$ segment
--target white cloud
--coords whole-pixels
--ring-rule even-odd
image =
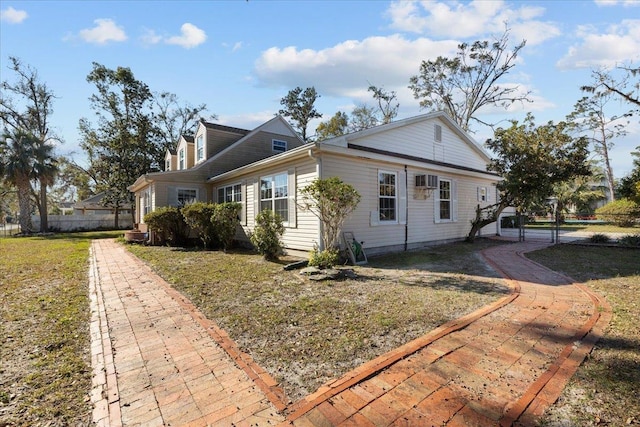
[[[503,32],[507,22],[510,27],[517,43],[522,39],[526,39],[529,45],[535,45],[561,34],[556,24],[538,20],[545,13],[545,8],[523,5],[518,7],[512,3],[507,4],[503,1],[489,1],[475,0],[468,3],[450,2],[436,2],[428,0],[417,2],[396,1],[392,3],[387,12],[391,20],[390,27],[402,31],[424,34],[434,37],[465,39],[483,37],[489,34],[499,34]]]
[[[604,7],[621,5],[625,7],[640,6],[640,1],[638,0],[594,0],[595,4],[601,7]]]
[[[148,45],[153,45],[158,43],[162,41],[162,36],[156,34],[154,30],[149,29],[145,29],[143,34],[140,38],[143,44]]]
[[[205,32],[201,29],[190,23],[186,23],[181,26],[181,35],[177,36],[172,36],[165,39],[165,43],[169,44],[176,45],[189,49],[197,46],[205,42],[207,38]]]
[[[79,37],[83,40],[88,43],[103,45],[113,41],[114,42],[122,42],[127,40],[127,36],[123,28],[119,26],[111,19],[97,19],[93,21],[96,25],[92,28],[88,29],[84,29],[79,32]]]
[[[621,62],[632,60],[638,60],[640,56],[640,20],[624,20],[619,24],[610,26],[605,33],[598,33],[597,29],[592,26],[579,26],[576,36],[581,39],[579,43],[570,47],[566,55],[555,64],[561,69],[568,69],[602,67],[611,67]]]
[[[386,37],[370,37],[361,41],[349,40],[323,50],[301,49],[291,46],[283,48],[273,47],[263,52],[255,64],[254,73],[260,86],[292,88],[296,86],[306,87],[313,86],[322,94],[333,96],[359,97],[359,91],[367,87],[369,82],[377,86],[383,86],[387,90],[394,90],[408,87],[409,77],[418,73],[420,64],[423,59],[435,58],[439,55],[448,56],[456,53],[457,41],[434,41],[424,38],[409,40],[397,35]]]
[[[28,16],[27,12],[23,10],[17,10],[12,7],[9,7],[3,10],[0,10],[0,21],[6,22],[12,24],[17,24],[23,22]]]

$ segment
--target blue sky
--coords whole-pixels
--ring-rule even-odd
[[[261,0],[239,1],[0,1],[0,81],[14,78],[7,70],[8,56],[15,56],[38,70],[39,76],[57,95],[52,122],[54,132],[65,140],[57,151],[83,161],[77,128],[80,117],[94,118],[88,98],[94,93],[94,87],[85,81],[94,61],[111,68],[130,67],[136,78],[148,84],[152,91],[174,93],[183,101],[195,105],[206,102],[209,114],[217,114],[219,123],[251,129],[271,118],[281,108],[279,101],[291,88],[314,86],[321,96],[316,105],[326,121],[339,110],[350,113],[355,105],[374,101],[366,89],[370,83],[396,93],[400,104],[398,119],[423,113],[407,86],[412,75],[418,74],[421,61],[455,54],[458,42],[490,39],[502,33],[506,21],[511,28],[511,42],[528,41],[514,69],[503,82],[531,92],[534,103],[513,106],[509,109],[483,109],[482,119],[491,122],[523,118],[528,110],[534,114],[538,123],[563,120],[582,95],[578,87],[590,82],[591,68],[614,66],[625,61],[640,62],[640,0],[580,1],[480,1],[462,2]],[[640,120],[634,116],[625,138],[616,140],[612,155],[615,176],[622,177],[632,169],[631,151],[640,144]],[[489,129],[477,126],[473,135],[480,143],[493,135]],[[622,112],[628,105],[613,103],[611,114]]]

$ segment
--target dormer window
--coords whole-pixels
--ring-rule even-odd
[[[197,138],[196,143],[196,162],[200,161],[204,159],[204,144],[203,135],[199,135]]]
[[[170,171],[171,169],[171,159],[169,158],[170,159],[166,159],[165,166],[165,171]]]
[[[272,151],[278,153],[285,152],[287,149],[287,143],[286,141],[276,140],[272,140]]]
[[[183,147],[179,152],[179,165],[178,169],[181,170],[185,169],[185,150]]]

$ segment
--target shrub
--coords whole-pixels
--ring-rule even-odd
[[[592,243],[608,243],[610,240],[609,236],[605,234],[597,233],[592,235],[588,240]]]
[[[215,240],[215,229],[211,219],[215,211],[215,204],[200,202],[195,202],[186,205],[182,209],[182,213],[185,222],[191,229],[195,231],[200,239],[203,243],[205,248],[210,248]]]
[[[635,234],[637,235],[626,235],[619,239],[619,244],[620,246],[631,247],[640,247],[640,234]]]
[[[172,246],[176,246],[183,245],[187,239],[189,229],[179,208],[173,207],[161,207],[152,212],[148,213],[144,216],[144,221],[148,226],[150,230],[155,232],[159,239],[161,244],[168,244]]]
[[[210,218],[211,223],[213,224],[215,237],[222,245],[225,251],[232,246],[239,223],[239,217],[242,207],[241,203],[233,202],[229,202],[227,203],[217,204],[211,217]]]
[[[633,226],[636,220],[640,218],[640,205],[629,199],[620,199],[611,202],[602,207],[601,207],[596,210],[596,214],[599,219],[609,222],[622,227],[629,227]]]
[[[278,215],[269,210],[263,210],[256,217],[256,225],[254,231],[249,234],[250,241],[258,252],[267,260],[276,259],[283,251],[283,246],[280,239],[284,232],[284,227],[282,223],[282,218]]]
[[[320,251],[315,247],[310,253],[308,264],[310,266],[314,266],[322,269],[327,268],[331,268],[336,265],[339,261],[339,250],[334,248],[332,249],[327,249]]]

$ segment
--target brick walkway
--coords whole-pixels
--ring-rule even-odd
[[[570,279],[522,257],[521,253],[545,247],[548,243],[529,242],[500,246],[484,252],[485,258],[507,278],[513,289],[512,295],[469,315],[445,325],[418,339],[386,355],[381,356],[320,389],[297,404],[285,424],[298,426],[463,426],[534,425],[534,419],[556,400],[568,380],[601,335],[610,318],[608,305],[582,286],[572,284]]]
[[[525,259],[521,253],[544,247],[548,243],[530,242],[505,245],[485,251],[484,257],[508,279],[512,294],[471,314],[446,324],[424,336],[365,364],[289,407],[273,379],[236,347],[226,334],[209,321],[190,303],[138,260],[113,241],[101,240],[92,244],[90,281],[92,306],[92,345],[94,421],[103,426],[132,425],[206,425],[357,426],[460,426],[531,425],[547,406],[555,401],[568,380],[594,345],[610,318],[610,309],[606,303],[582,286],[571,283],[570,279]]]
[[[275,425],[284,419],[266,396],[275,382],[245,355],[232,359],[230,355],[239,355],[233,344],[225,335],[141,262],[112,240],[95,240],[91,250],[90,291],[92,310],[91,334],[92,338],[92,365],[94,373],[92,400],[94,404],[93,419],[98,426],[142,426]]]

